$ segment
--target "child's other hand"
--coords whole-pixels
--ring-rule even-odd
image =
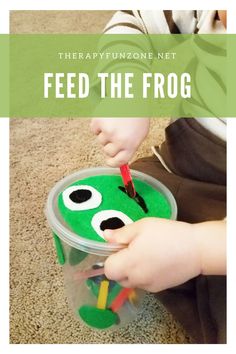
[[[149,118],[94,118],[91,122],[91,128],[92,132],[96,135],[99,142],[102,146],[103,150],[107,157],[106,163],[112,167],[118,167],[129,162],[135,153],[139,146],[148,134],[149,128]]]
[[[122,250],[108,257],[105,263],[105,273],[107,278],[115,280],[125,287],[140,288],[153,292],[157,292],[172,287],[176,286],[200,274],[201,272],[201,259],[198,245],[193,236],[193,225],[182,222],[156,218],[145,218],[116,230],[104,230],[104,236],[109,242],[122,243],[129,245]]]

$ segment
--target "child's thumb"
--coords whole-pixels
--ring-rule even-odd
[[[115,230],[107,229],[108,230],[104,230],[104,236],[107,241],[110,242],[118,243],[123,244],[128,244],[133,240],[137,233],[136,229],[137,231],[136,223],[132,223]]]

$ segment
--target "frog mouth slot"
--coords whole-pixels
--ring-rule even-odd
[[[119,190],[120,190],[124,193],[130,198],[132,199],[141,207],[145,214],[148,213],[148,209],[146,204],[144,200],[136,190],[136,194],[134,198],[130,197],[126,190],[123,186],[118,186]]]

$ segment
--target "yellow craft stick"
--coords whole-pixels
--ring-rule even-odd
[[[105,309],[106,307],[107,300],[108,294],[109,281],[107,280],[103,280],[100,285],[100,287],[97,302],[97,308],[101,309]]]

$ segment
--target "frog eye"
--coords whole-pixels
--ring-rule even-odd
[[[66,189],[62,194],[63,201],[66,207],[71,210],[75,211],[79,211],[92,209],[96,208],[101,204],[102,198],[101,194],[94,188],[90,186],[86,185],[74,185],[76,186],[71,186]]]
[[[103,231],[106,229],[117,229],[122,227],[133,222],[127,215],[120,211],[114,210],[104,210],[99,212],[94,215],[91,222],[92,226],[98,235],[102,237],[104,240]]]

